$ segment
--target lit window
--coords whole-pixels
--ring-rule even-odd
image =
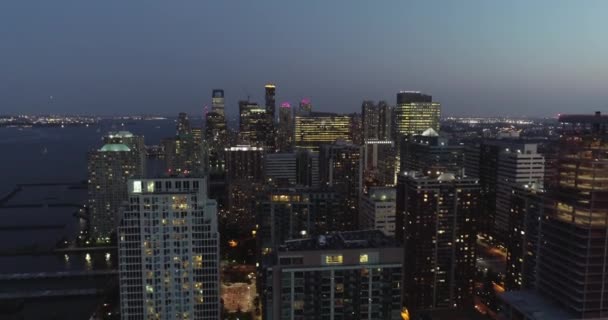
[[[368,254],[361,254],[359,259],[360,263],[368,263],[369,259]]]
[[[328,264],[342,264],[343,262],[343,256],[341,255],[329,255],[325,256],[325,263]]]
[[[147,188],[146,187],[147,192],[152,193],[154,192],[155,186],[154,181],[148,181],[146,186]]]
[[[133,181],[133,193],[142,193],[142,181],[137,180],[139,181]]]

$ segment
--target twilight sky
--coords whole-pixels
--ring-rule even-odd
[[[263,102],[263,85],[267,82],[277,83],[277,103],[310,97],[317,111],[359,112],[362,99],[384,99],[393,104],[398,90],[420,90],[431,94],[443,104],[443,115],[553,115],[559,112],[577,112],[608,111],[608,1],[530,0],[501,1],[481,0],[450,1],[426,0],[415,1],[317,0],[296,1],[274,0],[105,0],[93,1],[71,0],[1,0],[0,5],[0,114],[26,113],[113,114],[143,113],[173,115],[180,111],[201,115],[203,106],[210,105],[211,88],[223,88],[226,92],[228,114],[235,114],[238,100],[250,95],[253,101]]]

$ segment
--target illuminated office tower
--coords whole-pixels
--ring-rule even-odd
[[[138,180],[133,179],[128,182],[128,204],[125,208],[118,231],[119,273],[121,320],[147,319],[220,319],[219,237],[215,201],[208,199],[205,179],[175,178],[159,178]]]
[[[359,219],[360,229],[364,230],[373,229],[379,230],[388,236],[393,237],[395,234],[396,220],[396,192],[395,188],[387,187],[371,187],[367,193],[361,196],[360,213]]]
[[[421,93],[417,91],[402,91],[397,94],[397,105],[394,110],[395,118],[394,122],[395,126],[395,137],[416,134],[420,134],[429,128],[439,132],[441,107],[439,103],[432,101],[432,96]]]
[[[265,106],[267,114],[271,117],[273,124],[276,120],[276,116],[275,112],[276,106],[276,101],[275,96],[276,86],[273,84],[266,84],[265,87]]]
[[[326,236],[288,241],[268,259],[268,268],[263,269],[262,298],[264,319],[351,319],[387,320],[400,319],[400,292],[402,285],[402,248],[394,241],[377,230],[332,233]]]
[[[338,140],[351,141],[351,117],[332,113],[323,113],[315,112],[308,115],[296,115],[295,120],[295,146],[298,148],[306,148],[317,152],[322,144],[331,144]]]
[[[479,196],[479,186],[476,180],[448,173],[444,173],[438,177],[424,176],[416,172],[399,175],[397,191],[397,228],[403,228],[405,252],[403,294],[404,307],[415,313],[422,311],[444,309],[467,309],[473,306],[473,296],[476,256],[476,225]]]
[[[277,136],[277,145],[278,149],[282,152],[289,151],[293,148],[294,136],[294,118],[293,114],[292,109],[289,103],[282,103],[279,109],[279,118]]]
[[[392,111],[385,101],[380,101],[377,105],[372,101],[364,101],[362,104],[362,118],[363,140],[390,140],[391,136],[390,132],[391,126],[391,113]]]
[[[191,135],[195,142],[199,142],[202,143],[203,141],[203,128],[201,127],[192,127],[191,130]]]
[[[359,204],[359,196],[363,189],[362,179],[363,169],[362,146],[340,141],[333,144],[322,146],[319,157],[320,176],[322,185],[334,188],[343,198],[344,203],[343,205],[347,212],[343,219],[343,223],[337,231],[353,230],[357,227],[357,223]]]
[[[178,114],[177,127],[177,135],[184,135],[191,134],[191,126],[189,118],[187,114],[182,112]]]
[[[222,89],[213,89],[212,92],[212,112],[218,113],[219,114],[223,116],[225,116],[225,109],[224,90]]]
[[[210,173],[223,172],[225,163],[224,154],[224,149],[228,144],[228,133],[224,110],[224,91],[220,89],[214,89],[212,92],[212,111],[207,113],[205,117],[206,124],[205,129],[205,141],[208,152],[208,164]]]
[[[311,113],[312,111],[312,107],[311,100],[308,98],[303,98],[300,102],[297,114],[300,115],[307,115]]]
[[[557,185],[547,191],[548,205],[541,226],[542,239],[538,259],[538,289],[540,293],[566,308],[576,318],[601,318],[608,317],[608,255],[607,250],[608,234],[608,117],[599,113],[595,115],[563,115],[558,119],[562,124],[561,138],[559,147]]]
[[[274,136],[272,119],[268,114],[265,108],[260,106],[256,103],[247,101],[239,101],[239,110],[240,114],[239,121],[239,139],[241,143],[259,147],[270,147],[274,146]]]
[[[88,194],[89,226],[90,236],[92,240],[98,243],[108,243],[115,230],[120,209],[127,198],[127,180],[133,177],[141,177],[144,173],[140,150],[133,150],[124,144],[108,143],[98,150],[88,153]],[[118,139],[113,134],[103,139],[108,141]],[[137,143],[138,139],[133,137],[132,141]]]
[[[362,145],[364,141],[363,136],[363,126],[361,114],[357,113],[352,113],[348,115],[350,118],[350,136],[349,140],[358,145]]]
[[[188,120],[188,116],[184,113],[180,113],[179,119],[177,125],[177,130],[178,134],[174,137],[161,140],[165,153],[165,160],[166,174],[173,176],[198,176],[204,174],[206,170],[204,147],[203,141],[199,139],[195,136]]]

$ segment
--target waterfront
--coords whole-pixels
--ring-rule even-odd
[[[0,215],[4,222],[0,226],[0,318],[19,319],[86,319],[96,310],[109,290],[115,290],[117,257],[115,248],[95,248],[80,250],[69,248],[61,249],[62,245],[72,243],[84,228],[83,207],[87,198],[87,171],[86,152],[101,147],[101,138],[109,131],[127,130],[145,136],[146,144],[158,144],[160,139],[175,134],[175,123],[171,120],[155,120],[130,122],[124,125],[117,121],[103,121],[94,126],[38,127],[23,128],[13,127],[0,127],[0,148],[3,159],[0,168]]]

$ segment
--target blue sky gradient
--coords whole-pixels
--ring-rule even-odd
[[[431,94],[442,103],[445,115],[515,115],[550,116],[559,113],[608,111],[608,1],[525,0],[507,1],[474,0],[458,1],[394,1],[322,0],[290,1],[113,0],[95,1],[69,0],[0,0],[0,113],[53,113],[106,114],[147,113],[173,115],[180,111],[201,115],[203,106],[209,105],[212,88],[225,88],[228,113],[235,114],[238,100],[251,96],[252,100],[263,102],[263,84],[271,82],[277,83],[277,102],[294,102],[309,96],[316,111],[359,112],[362,99],[384,99],[393,104],[398,90],[420,90]]]

